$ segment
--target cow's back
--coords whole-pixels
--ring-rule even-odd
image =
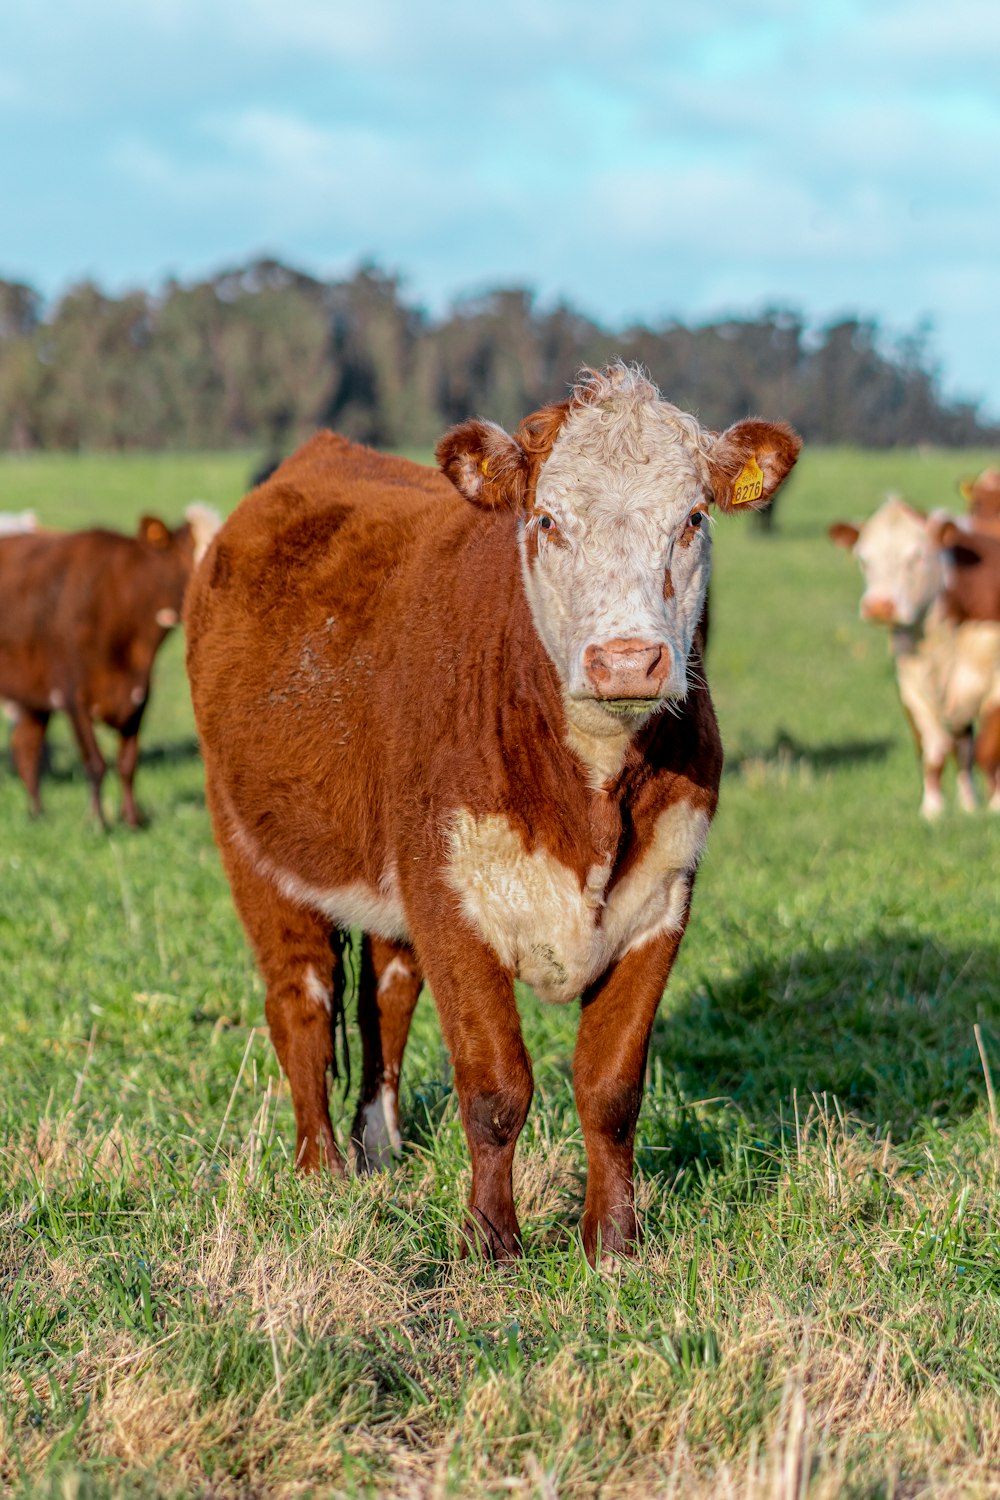
[[[355,878],[378,885],[384,851],[378,836],[388,789],[380,772],[390,712],[395,663],[408,627],[408,602],[429,534],[463,533],[471,510],[438,471],[360,447],[329,433],[320,433],[280,467],[266,484],[248,495],[219,532],[192,582],[185,608],[189,674],[215,814],[284,869],[306,870],[319,885]],[[326,834],[332,824],[342,832],[334,851]]]

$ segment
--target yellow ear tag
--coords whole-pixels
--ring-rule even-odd
[[[763,491],[763,473],[753,455],[747,462],[734,483],[731,504],[738,505],[751,502],[761,498]]]
[[[480,467],[482,475],[487,478],[489,477],[489,470],[490,462],[488,457],[485,457],[481,460]]]

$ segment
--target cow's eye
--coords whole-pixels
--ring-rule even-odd
[[[704,516],[704,512],[696,510],[690,513],[688,520],[689,525],[696,529],[701,526]]]
[[[546,513],[540,513],[538,520],[538,524],[540,528],[546,531],[551,530],[555,524],[553,518]]]

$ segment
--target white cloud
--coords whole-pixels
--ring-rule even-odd
[[[599,316],[685,314],[779,298],[817,310],[853,305],[903,323],[933,311],[950,367],[987,374],[1000,403],[1000,374],[990,363],[1000,332],[995,258],[1000,254],[1000,106],[994,82],[1000,60],[1000,6],[975,0],[834,0],[822,8],[788,0],[711,0],[685,8],[644,0],[612,12],[595,0],[511,0],[505,5],[373,0],[353,8],[312,0],[61,0],[58,26],[28,6],[8,25],[0,84],[0,147],[20,171],[7,195],[8,247],[20,273],[62,283],[85,268],[110,280],[150,278],[169,266],[199,271],[263,248],[327,269],[369,252],[402,269],[437,303],[458,288],[517,278],[570,295]],[[968,308],[970,279],[977,289],[979,318]]]

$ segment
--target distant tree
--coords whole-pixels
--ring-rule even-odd
[[[0,280],[0,446],[7,449],[26,449],[39,446],[39,434],[35,425],[41,370],[32,339],[41,317],[42,299],[32,288],[22,283]]]
[[[336,374],[322,419],[351,437],[385,447],[432,441],[441,423],[434,403],[428,350],[424,346],[426,322],[421,311],[407,307],[401,300],[398,280],[367,264],[350,281],[330,289],[330,355]]]
[[[971,444],[1000,441],[1000,431],[983,423],[974,404],[945,402],[923,324],[893,344],[871,319],[846,318],[812,331],[796,311],[776,306],[753,317],[608,329],[565,304],[542,310],[525,287],[502,287],[459,301],[437,321],[405,299],[399,278],[367,263],[344,282],[321,281],[273,259],[261,258],[189,284],[169,281],[155,293],[137,290],[113,298],[88,281],[69,289],[51,308],[25,283],[0,280],[0,447],[257,447],[271,461],[322,423],[358,439],[384,446],[429,446],[446,426],[476,412],[513,426],[526,411],[564,396],[582,365],[599,365],[616,356],[645,364],[667,396],[718,429],[754,411],[783,414],[811,440],[884,446],[905,443]]]

